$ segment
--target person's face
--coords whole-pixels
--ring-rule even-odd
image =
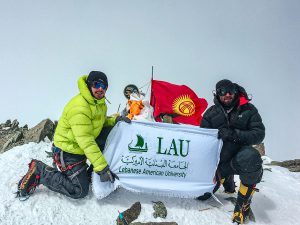
[[[230,105],[232,102],[235,96],[235,94],[230,94],[229,92],[227,93],[223,96],[219,96],[221,102],[225,105]]]
[[[91,89],[92,93],[95,98],[99,100],[103,98],[104,97],[107,90],[107,86],[103,83],[99,82],[94,82]]]
[[[222,88],[218,90],[217,91],[218,96],[219,94],[219,98],[222,104],[223,103],[225,105],[230,105],[234,99],[235,97],[235,90],[233,88],[225,89],[227,88]]]

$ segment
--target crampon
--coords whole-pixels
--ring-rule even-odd
[[[24,201],[28,199],[34,192],[39,183],[40,177],[37,172],[37,165],[38,161],[33,159],[29,164],[29,168],[27,172],[19,182],[18,185],[18,189],[16,193],[15,192],[17,199],[18,197],[20,201]]]
[[[244,224],[247,220],[248,222],[248,216],[249,216],[251,200],[254,193],[259,191],[256,187],[255,189],[255,185],[250,186],[246,186],[241,183],[240,182],[240,187],[236,204],[232,218],[232,222],[238,224]]]

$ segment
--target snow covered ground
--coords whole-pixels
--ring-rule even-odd
[[[136,222],[147,222],[174,221],[181,225],[198,225],[203,224],[207,225],[232,224],[230,220],[234,206],[231,202],[225,200],[228,195],[224,193],[222,187],[216,194],[217,198],[223,203],[223,206],[212,200],[206,202],[202,202],[192,199],[184,199],[164,197],[145,194],[132,193],[123,189],[118,189],[106,198],[101,200],[97,200],[91,191],[85,199],[77,200],[70,199],[60,194],[52,192],[45,187],[39,186],[35,192],[27,201],[21,202],[14,194],[17,188],[17,183],[26,172],[31,158],[37,158],[51,165],[51,159],[46,158],[45,152],[50,150],[50,142],[43,142],[38,144],[32,143],[17,147],[0,155],[0,169],[1,173],[0,182],[0,225],[11,225],[22,224],[26,225],[45,224],[79,225],[83,224],[94,225],[113,225],[118,215],[118,210],[123,211],[130,207],[135,202],[140,201],[142,206],[142,210],[140,215]],[[293,225],[300,224],[300,173],[292,173],[283,168],[272,166],[265,166],[265,168],[271,168],[272,172],[265,169],[263,180],[257,187],[261,190],[255,194],[252,206],[256,219],[256,223],[250,222],[248,224],[256,224]],[[152,201],[163,201],[168,209],[167,219],[153,218]],[[268,157],[264,160],[268,161]],[[238,180],[237,176],[234,180]]]

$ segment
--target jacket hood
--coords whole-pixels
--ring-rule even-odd
[[[245,104],[251,101],[251,98],[249,98],[247,93],[245,89],[241,86],[235,83],[234,83],[236,87],[239,97],[239,104],[240,106]]]
[[[105,104],[105,97],[99,100],[93,97],[86,83],[86,82],[88,75],[82,75],[78,80],[78,88],[80,93],[88,103],[93,105],[98,104]]]

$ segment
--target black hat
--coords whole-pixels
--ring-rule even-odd
[[[236,84],[231,82],[231,81],[227,79],[224,79],[217,82],[216,87],[216,95],[215,97],[220,101],[220,96],[224,96],[227,92],[235,94],[233,101],[229,104],[225,104],[221,102],[220,102],[224,108],[227,110],[231,108],[239,103],[239,97],[236,93],[238,92]]]
[[[104,72],[98,71],[91,71],[88,76],[86,82],[89,88],[90,88],[95,81],[99,81],[105,84],[107,88],[108,85],[108,82],[106,74],[102,73]]]
[[[222,79],[224,80],[219,80],[221,81],[217,82],[216,86],[216,90],[223,88],[230,89],[232,88],[233,90],[235,87],[234,82],[233,84],[230,80],[226,79]]]

